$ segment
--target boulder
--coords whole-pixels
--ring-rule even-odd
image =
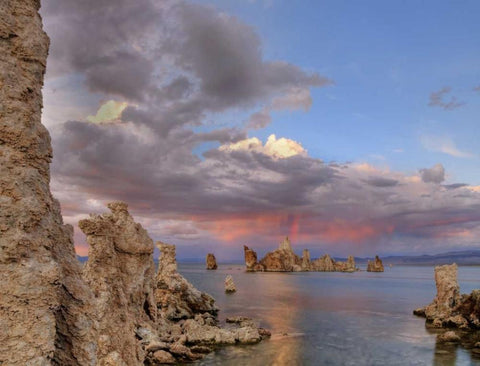
[[[453,331],[448,331],[444,333],[437,336],[437,342],[442,343],[459,343],[460,341],[460,337]]]
[[[225,280],[225,291],[228,293],[236,292],[236,288],[234,283],[233,278],[231,275],[227,275],[227,276]]]
[[[209,270],[216,270],[217,268],[217,264],[216,259],[213,253],[208,253],[206,257],[206,269]]]

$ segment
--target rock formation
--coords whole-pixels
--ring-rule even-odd
[[[384,268],[383,264],[381,260],[378,256],[375,256],[374,262],[369,260],[367,264],[367,271],[370,272],[384,272]]]
[[[326,254],[320,258],[316,259],[312,261],[311,266],[313,271],[331,272],[335,271],[335,261],[327,254]]]
[[[170,320],[177,320],[191,318],[196,314],[201,313],[205,313],[215,314],[218,310],[211,296],[198,290],[181,275],[177,271],[177,267],[175,251],[175,246],[160,242],[156,242],[161,254],[159,260],[159,267],[156,282],[155,298],[158,307],[164,313],[166,318]]]
[[[225,291],[230,293],[232,292],[236,292],[236,288],[234,283],[233,278],[231,275],[227,275],[226,279],[225,280]]]
[[[302,255],[302,260],[301,267],[302,271],[310,271],[311,269],[311,263],[310,254],[308,249],[304,249]]]
[[[435,269],[435,276],[437,295],[431,304],[423,308],[414,309],[414,314],[420,316],[425,317],[428,324],[436,328],[457,328],[463,330],[480,330],[480,290],[473,290],[470,295],[460,295],[459,287],[457,279],[457,264],[436,266]]]
[[[41,19],[38,13],[40,0],[1,0],[0,5],[0,201],[0,274],[0,364],[9,365],[95,365],[95,344],[91,341],[92,321],[88,316],[91,293],[81,278],[81,267],[76,258],[72,238],[73,230],[71,226],[63,224],[59,203],[52,197],[49,186],[52,152],[49,133],[41,123],[42,89],[49,43],[47,35],[43,32]]]
[[[216,259],[213,253],[208,253],[206,257],[206,269],[209,270],[216,270],[217,268],[217,264]]]
[[[109,205],[111,213],[91,216],[79,224],[91,246],[89,259],[83,270],[73,248],[73,227],[63,224],[58,202],[52,197],[49,186],[52,154],[49,134],[41,123],[42,87],[49,41],[42,29],[38,0],[1,0],[0,8],[0,275],[0,365],[132,366],[189,361],[203,357],[211,348],[202,344],[205,339],[195,340],[194,329],[201,334],[215,334],[211,344],[259,342],[268,333],[249,321],[227,330],[217,326],[216,309],[213,299],[197,290],[176,272],[175,249],[171,246],[163,247],[165,254],[156,280],[153,258],[153,244],[146,232],[128,213],[126,204],[117,201]],[[190,322],[169,320],[171,305],[182,309],[172,313],[184,313]],[[159,291],[170,291],[168,307]],[[157,304],[155,296],[162,300]]]
[[[277,250],[267,253],[258,263],[256,252],[244,245],[246,270],[251,272],[260,271],[293,272],[302,271],[321,271],[332,272],[336,271],[343,272],[352,272],[356,271],[355,262],[353,256],[349,256],[346,262],[336,261],[327,254],[319,258],[312,261],[308,250],[304,248],[301,259],[293,252],[289,238],[287,236],[280,244]]]
[[[154,289],[155,267],[153,259],[153,242],[141,225],[135,222],[127,210],[127,205],[122,202],[114,202],[107,205],[111,213],[99,215],[92,215],[87,219],[79,221],[79,226],[86,236],[90,247],[88,260],[84,269],[84,278],[95,295],[95,314],[98,318],[97,335],[98,342],[97,357],[99,364],[107,359],[111,359],[114,355],[130,366],[143,362],[145,357],[136,338],[136,328],[141,325],[145,327],[155,328],[157,309],[154,297]]]

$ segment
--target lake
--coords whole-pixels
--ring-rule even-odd
[[[461,346],[444,346],[436,344],[436,332],[425,329],[425,320],[412,315],[412,310],[430,303],[436,294],[433,266],[397,266],[386,268],[384,273],[371,273],[363,271],[352,273],[321,272],[273,273],[246,273],[243,265],[220,265],[216,271],[206,271],[203,264],[179,264],[179,271],[199,289],[212,295],[221,310],[219,314],[220,321],[231,315],[246,315],[259,321],[260,325],[272,331],[272,338],[257,345],[228,347],[217,350],[195,364],[202,365],[364,365],[480,365],[480,358]],[[480,267],[459,267],[459,281],[462,294],[480,287]],[[235,294],[224,293],[224,280],[227,274],[232,274],[237,290]]]

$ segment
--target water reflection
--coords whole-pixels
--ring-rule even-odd
[[[221,308],[220,319],[233,315],[245,315],[261,321],[260,325],[270,329],[274,335],[271,340],[252,346],[223,348],[198,363],[202,365],[280,365],[472,365],[480,365],[480,359],[470,351],[474,344],[465,343],[459,346],[443,345],[436,342],[437,332],[425,328],[423,319],[413,316],[412,309],[430,303],[436,292],[433,276],[433,268],[395,266],[383,274],[372,274],[361,272],[352,274],[332,273],[245,273],[242,266],[220,266],[217,271],[205,271],[202,266],[191,266],[180,271],[199,288],[212,294]],[[227,274],[232,274],[238,291],[230,296],[224,295],[223,280]],[[468,279],[480,278],[480,268],[468,270]],[[478,287],[474,282],[462,283],[462,272],[460,268],[459,274],[460,286]]]

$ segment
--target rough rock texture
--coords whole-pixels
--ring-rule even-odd
[[[213,253],[208,253],[206,257],[206,269],[209,270],[216,270],[218,266],[217,265],[216,259]]]
[[[227,275],[226,279],[225,280],[225,291],[228,292],[236,292],[236,288],[234,283],[233,278],[231,275]]]
[[[326,254],[320,258],[317,259],[312,261],[311,266],[313,271],[322,271],[331,272],[335,271],[335,261],[327,254]]]
[[[159,260],[159,266],[156,281],[155,299],[160,310],[165,313],[166,317],[170,320],[175,320],[191,318],[196,314],[206,312],[214,314],[218,311],[213,298],[209,295],[198,290],[177,272],[177,267],[175,251],[175,246],[160,242],[156,242],[161,254]]]
[[[81,278],[81,268],[75,256],[72,237],[72,227],[63,223],[58,202],[52,196],[49,188],[50,174],[49,165],[52,158],[50,136],[41,122],[42,96],[41,92],[48,51],[49,39],[42,29],[42,23],[38,11],[40,4],[39,0],[1,0],[0,5],[0,226],[0,339],[0,364],[9,365],[91,365],[95,364],[95,344],[90,341],[92,321],[87,317],[91,293]]]
[[[338,261],[335,262],[335,270],[341,272],[355,272],[356,270],[354,257],[353,256],[349,256],[346,262]]]
[[[378,256],[375,256],[374,262],[369,260],[367,264],[367,271],[370,272],[384,272],[384,268],[383,264],[381,260]]]
[[[332,272],[336,271],[345,272],[356,272],[355,262],[353,256],[349,256],[347,262],[335,261],[327,254],[319,258],[312,261],[308,250],[304,248],[301,259],[293,252],[289,238],[287,236],[280,244],[278,249],[268,253],[258,263],[256,252],[244,245],[246,270],[251,272],[260,271],[275,271],[279,272],[306,271],[325,271]]]
[[[437,295],[431,304],[423,308],[418,308],[413,311],[414,315],[425,317],[428,324],[436,328],[457,328],[463,330],[480,330],[480,290],[473,290],[471,294],[467,295],[466,294],[460,295],[459,285],[457,279],[457,264],[436,266],[435,269],[435,278],[437,291]]]
[[[84,269],[84,278],[94,293],[95,299],[95,314],[98,318],[97,338],[98,342],[97,356],[99,364],[112,353],[118,354],[123,362],[129,365],[137,364],[143,361],[144,355],[138,342],[135,337],[136,328],[141,325],[154,328],[157,314],[157,309],[154,296],[155,265],[153,259],[153,242],[140,224],[135,223],[124,202],[114,202],[107,205],[111,213],[99,215],[92,215],[87,219],[79,221],[79,226],[86,236],[90,247],[88,260]]]
[[[304,249],[302,255],[302,260],[301,267],[302,271],[310,271],[311,269],[311,263],[310,254],[308,249]]]

